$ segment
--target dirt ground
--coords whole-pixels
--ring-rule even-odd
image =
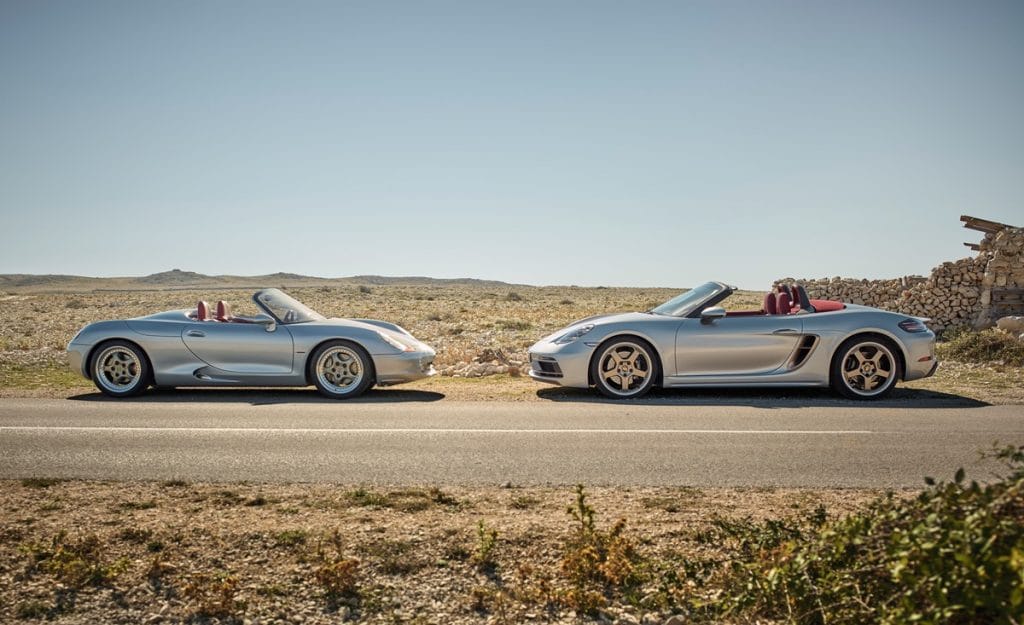
[[[420,486],[374,491],[354,485],[277,485],[23,480],[0,483],[0,623],[52,618],[61,623],[255,622],[327,623],[351,620],[373,623],[497,623],[597,621],[627,623],[664,623],[675,611],[654,580],[633,597],[616,597],[586,620],[556,598],[569,586],[562,568],[566,546],[576,524],[566,510],[574,501],[573,488],[436,488]],[[682,488],[608,489],[587,489],[597,528],[604,531],[620,518],[626,520],[625,536],[634,543],[645,566],[660,571],[682,569],[686,561],[729,556],[729,545],[714,536],[720,520],[800,519],[822,505],[832,517],[858,509],[877,493],[857,490],[692,489]],[[327,563],[355,561],[348,591],[341,599],[330,597],[322,571]],[[91,565],[84,583],[73,558],[80,557]]]

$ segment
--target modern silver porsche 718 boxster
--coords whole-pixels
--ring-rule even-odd
[[[582,319],[534,344],[529,350],[532,379],[581,389],[596,386],[604,395],[614,398],[637,398],[654,387],[761,387],[831,387],[843,396],[856,399],[876,399],[891,392],[898,380],[914,380],[932,375],[938,364],[934,354],[935,336],[922,319],[868,307],[825,300],[811,300],[801,285],[786,285],[765,295],[761,311],[728,311],[720,305],[737,289],[719,282],[709,282],[684,293],[647,312],[611,314]]]
[[[306,386],[313,384],[326,397],[340,399],[358,396],[374,384],[390,385],[432,376],[435,351],[396,324],[368,319],[328,319],[276,288],[258,290],[252,298],[261,313],[253,317],[234,317],[227,302],[218,302],[215,312],[203,301],[193,310],[173,310],[133,319],[97,322],[86,326],[71,341],[68,347],[71,369],[92,380],[100,391],[115,398],[136,395],[151,385],[166,387],[229,386]]]

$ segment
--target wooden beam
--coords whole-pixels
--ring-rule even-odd
[[[964,242],[963,245],[969,248],[974,251],[980,251],[980,245],[975,243]]]
[[[986,233],[993,234],[1007,228],[1013,228],[1014,226],[993,221],[965,215],[961,215],[960,220],[964,223],[964,227]]]

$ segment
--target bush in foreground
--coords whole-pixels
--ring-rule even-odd
[[[766,617],[799,624],[920,623],[969,624],[978,623],[1011,625],[1024,622],[1024,447],[1009,447],[994,454],[1008,463],[1010,475],[989,485],[965,482],[962,468],[951,483],[928,481],[928,489],[909,501],[891,496],[878,499],[868,510],[825,525],[816,534],[764,546],[753,561],[734,567],[718,606],[725,615]]]
[[[938,346],[942,357],[965,362],[986,364],[999,363],[1014,366],[1024,366],[1024,342],[1011,334],[995,329],[990,329],[981,331],[962,331],[948,336],[946,341]]]

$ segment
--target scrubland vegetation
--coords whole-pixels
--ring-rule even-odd
[[[196,484],[180,482],[111,484],[39,479],[0,483],[0,621],[62,619],[71,622],[240,622],[244,619],[319,622],[505,623],[536,622],[861,624],[866,623],[1019,623],[1024,615],[1024,446],[994,451],[1005,463],[1003,475],[984,484],[969,480],[962,470],[948,480],[932,480],[919,492],[661,488],[657,489],[515,488],[465,489]]]

